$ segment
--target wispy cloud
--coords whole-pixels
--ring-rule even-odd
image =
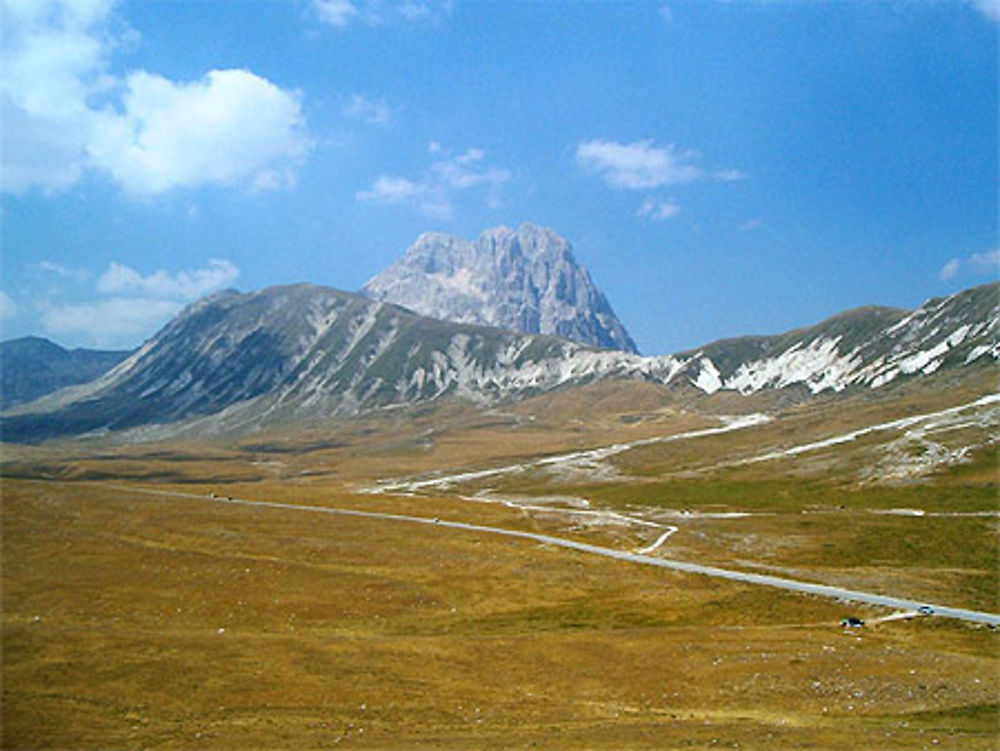
[[[579,143],[576,150],[576,161],[580,167],[601,177],[608,186],[618,189],[637,191],[655,191],[666,186],[677,186],[705,181],[734,182],[746,179],[747,175],[736,168],[708,169],[702,166],[700,152],[681,149],[674,144],[658,145],[650,139],[629,143],[621,143],[605,140],[593,140]],[[672,198],[668,199],[651,195],[643,201],[636,213],[638,217],[653,221],[666,221],[681,213],[681,206]]]
[[[418,196],[425,191],[421,186],[405,178],[400,177],[380,176],[374,182],[371,188],[357,193],[357,198],[362,201],[381,203],[400,203]]]
[[[358,9],[350,0],[314,0],[313,7],[320,21],[336,27],[344,27],[351,21],[360,16]]]
[[[19,307],[15,301],[8,295],[4,291],[0,290],[0,320],[5,320],[18,315]]]
[[[738,169],[731,168],[719,170],[713,173],[713,177],[717,180],[723,182],[736,182],[744,180],[748,177],[746,173]]]
[[[37,263],[37,268],[46,273],[54,275],[61,278],[81,282],[85,281],[90,277],[90,273],[84,269],[75,268],[69,268],[60,264],[47,260],[43,260]]]
[[[695,163],[697,152],[680,150],[672,143],[659,148],[650,140],[639,141],[627,144],[601,140],[594,140],[579,144],[576,153],[577,162],[584,168],[597,173],[612,187],[637,190],[655,188],[665,185],[689,183],[702,178],[704,173]]]
[[[98,276],[89,295],[98,299],[68,303],[46,302],[41,317],[44,328],[51,334],[84,334],[92,343],[102,346],[132,346],[136,336],[149,335],[173,316],[188,302],[231,284],[239,275],[239,269],[228,260],[211,259],[205,268],[170,272],[161,269],[145,275],[123,263],[111,262],[106,270]]]
[[[397,12],[401,17],[411,22],[428,18],[432,16],[434,11],[429,3],[425,2],[416,2],[412,0],[406,0],[398,5]],[[451,4],[446,4],[447,8]]]
[[[42,322],[47,331],[54,334],[86,333],[95,344],[100,346],[115,345],[139,335],[147,335],[163,324],[179,311],[183,304],[177,301],[136,297],[105,299],[95,303],[58,306],[45,311],[42,316]]]
[[[37,0],[37,2],[4,2],[4,43],[0,48],[0,88],[4,108],[2,189],[19,194],[35,187],[50,192],[74,186],[89,169],[106,175],[131,194],[150,195],[174,189],[213,185],[243,185],[258,189],[290,185],[311,144],[297,92],[284,90],[248,70],[216,70],[193,82],[177,82],[146,71],[134,71],[121,78],[110,74],[109,59],[130,31],[114,33],[121,23],[112,18],[115,0]]]
[[[749,220],[739,225],[738,229],[745,232],[754,230],[762,226],[764,220],[760,216]]]
[[[1000,249],[996,249],[984,252],[972,254],[968,259],[968,263],[977,271],[981,273],[988,273],[997,274],[1000,270]]]
[[[375,180],[370,188],[356,192],[357,201],[365,203],[391,205],[408,204],[415,207],[422,213],[433,218],[450,219],[453,215],[453,205],[448,196],[445,186],[428,181],[415,182],[403,177],[382,175]]]
[[[743,171],[733,168],[708,170],[701,166],[701,154],[694,150],[679,148],[673,143],[662,146],[656,145],[654,141],[648,139],[629,143],[621,143],[604,140],[593,140],[580,143],[576,151],[576,160],[581,167],[600,176],[611,187],[630,190],[648,190],[670,185],[679,185],[708,180],[727,182],[744,180],[747,176]]]
[[[470,148],[456,155],[450,155],[438,144],[432,143],[429,148],[430,155],[439,157],[432,162],[420,177],[415,179],[399,176],[381,175],[375,180],[370,188],[356,192],[356,199],[364,203],[410,205],[426,215],[437,219],[451,219],[454,214],[454,201],[459,194],[477,190],[485,192],[485,200],[488,206],[498,206],[500,188],[512,178],[508,170],[486,164],[486,152],[478,148]]]
[[[961,261],[957,258],[952,258],[942,267],[939,273],[940,280],[948,280],[954,278],[961,268]]]
[[[345,28],[355,21],[372,26],[396,21],[410,23],[429,20],[449,15],[452,5],[452,0],[313,0],[312,5],[316,17],[322,22],[336,28]]]
[[[963,0],[969,5],[973,7],[991,21],[1000,22],[1000,0]],[[717,0],[718,3],[725,5],[735,5],[734,0]],[[774,0],[756,0],[756,2],[763,5]]]
[[[952,279],[964,270],[968,270],[977,275],[989,275],[1000,278],[1000,249],[994,249],[989,251],[974,253],[964,259],[952,258],[942,267],[939,273],[939,278],[943,280]]]
[[[681,213],[681,207],[671,199],[669,200],[658,200],[650,198],[644,201],[636,214],[641,217],[645,217],[653,221],[662,221],[674,218]]]
[[[238,268],[228,260],[218,259],[210,259],[208,268],[202,269],[181,271],[171,275],[164,270],[158,270],[148,276],[144,276],[134,269],[113,261],[97,281],[97,291],[104,293],[138,292],[149,296],[191,300],[231,284],[238,278],[240,272]]]
[[[385,99],[380,97],[370,97],[360,94],[353,94],[344,107],[344,114],[351,118],[375,125],[387,125],[391,118],[391,110]]]
[[[970,0],[972,5],[976,8],[989,19],[995,22],[1000,22],[1000,0]]]

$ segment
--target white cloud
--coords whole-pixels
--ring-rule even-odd
[[[0,320],[5,320],[13,317],[17,315],[19,308],[15,301],[0,289]]]
[[[661,2],[658,9],[658,13],[663,20],[667,23],[672,23],[673,19],[673,12],[669,4],[665,2]]]
[[[409,204],[431,218],[450,219],[454,213],[453,199],[458,194],[479,189],[485,191],[487,205],[495,209],[499,203],[499,191],[511,177],[509,171],[485,164],[486,153],[480,148],[470,148],[460,154],[448,156],[439,143],[429,144],[428,150],[431,155],[443,157],[432,162],[422,176],[416,180],[398,176],[381,175],[377,178],[369,189],[358,191],[356,195],[357,200],[368,203],[387,204]]]
[[[2,0],[2,43],[0,47],[0,92],[2,96],[3,126],[0,136],[3,158],[2,182],[4,190],[20,193],[34,186],[50,191],[66,187],[79,180],[85,165],[85,143],[91,128],[92,111],[87,100],[103,91],[108,85],[105,67],[109,42],[100,36],[97,28],[109,16],[113,3],[109,0]]]
[[[387,125],[391,118],[391,110],[384,98],[370,98],[360,94],[353,94],[344,108],[344,114],[354,119],[376,125]]]
[[[136,297],[110,299],[88,304],[75,304],[53,307],[43,313],[42,322],[48,332],[55,334],[86,333],[98,344],[107,344],[141,335],[147,335],[164,324],[181,309],[183,304],[177,301]]]
[[[90,277],[90,273],[83,269],[72,269],[56,263],[46,260],[42,260],[36,265],[40,270],[59,277],[80,282],[84,281]]]
[[[106,60],[108,42],[100,37],[97,27],[107,19],[114,4],[112,0],[3,0],[4,27],[2,59],[3,65],[2,87],[15,106],[32,116],[49,117],[64,116],[87,109],[86,99],[107,84],[102,77]]]
[[[961,262],[958,258],[953,258],[946,263],[939,272],[939,277],[943,280],[948,280],[956,276],[961,266]]]
[[[211,259],[208,268],[179,272],[172,275],[163,270],[159,270],[145,277],[132,268],[112,261],[109,267],[97,280],[97,291],[104,293],[136,292],[151,297],[191,300],[231,284],[239,275],[239,269],[227,260]]]
[[[672,200],[658,200],[650,198],[644,201],[636,214],[641,217],[645,217],[653,221],[661,221],[674,218],[680,214],[681,208],[677,203]]]
[[[962,269],[967,269],[976,274],[1000,277],[1000,248],[988,251],[970,254],[966,259],[953,258],[946,263],[939,272],[940,279],[947,280],[954,278]]]
[[[738,229],[742,231],[750,231],[759,228],[763,223],[763,218],[759,217],[748,220],[740,225],[739,225]]]
[[[976,8],[989,19],[996,22],[1000,22],[1000,0],[971,0],[972,4]]]
[[[651,189],[667,185],[677,185],[712,179],[727,182],[744,180],[748,176],[738,169],[728,168],[708,172],[699,165],[700,154],[693,150],[679,150],[675,144],[659,146],[649,139],[626,144],[602,140],[595,140],[579,143],[576,152],[576,160],[580,166],[598,174],[612,187],[633,190]]]
[[[595,140],[579,144],[576,154],[577,161],[583,167],[600,174],[607,183],[613,187],[629,189],[649,189],[665,185],[689,183],[702,178],[704,172],[692,162],[698,157],[694,151],[679,151],[673,143],[663,147],[656,147],[651,140],[647,140],[624,144],[609,141]]]
[[[104,172],[130,193],[148,195],[179,187],[244,184],[256,189],[290,186],[311,145],[297,95],[245,70],[211,71],[201,82],[179,83],[139,70],[119,81],[107,73],[108,57],[133,32],[111,33],[114,0],[1,0],[4,19],[0,61],[0,88],[4,117],[2,133],[2,189],[19,194],[34,187],[49,191],[64,189],[78,182],[88,168]]]
[[[141,71],[127,76],[122,113],[103,112],[100,117],[100,126],[87,148],[93,163],[110,174],[128,192],[147,196],[180,187],[197,187],[203,185],[244,183],[262,190],[293,184],[296,170],[311,147],[298,97],[245,70],[213,70],[198,82],[177,84],[163,77]]]

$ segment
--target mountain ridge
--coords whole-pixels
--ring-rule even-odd
[[[67,349],[46,338],[34,336],[27,336],[0,342],[0,409],[5,409],[20,403],[26,403],[57,389],[89,381],[99,376],[128,356],[129,351],[102,350],[82,348]]]
[[[896,380],[930,375],[942,368],[957,368],[1000,359],[1000,317],[994,304],[1000,282],[931,300],[913,311],[867,306],[830,317],[821,323],[777,335],[723,340],[676,355],[645,357],[614,350],[600,350],[570,340],[424,317],[398,305],[374,301],[361,295],[308,284],[273,287],[249,293],[221,292],[192,303],[145,345],[93,382],[68,388],[3,414],[3,440],[33,441],[60,435],[168,426],[198,418],[207,430],[254,430],[272,421],[346,415],[452,397],[484,405],[609,378],[637,379],[709,397],[722,390],[745,396],[768,390],[796,389],[802,398],[860,388],[877,389]]]

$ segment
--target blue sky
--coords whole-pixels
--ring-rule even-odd
[[[169,0],[3,0],[3,173],[0,319],[4,338],[40,334],[68,346],[133,347],[149,337],[186,303],[221,286],[249,290],[302,280],[353,291],[404,252],[421,231],[437,230],[472,238],[488,227],[532,221],[565,235],[645,354],[671,353],[729,335],[781,332],[869,302],[903,307],[997,278],[997,71],[1000,0],[672,0],[668,2],[441,2],[433,0]]]

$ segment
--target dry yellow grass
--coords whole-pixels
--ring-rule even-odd
[[[921,748],[936,737],[943,748],[992,748],[997,712],[988,707],[999,691],[995,632],[956,624],[913,622],[889,623],[849,635],[836,624],[846,608],[834,603],[592,558],[525,542],[432,527],[232,506],[200,500],[142,495],[90,483],[37,483],[13,480],[4,483],[3,618],[3,747],[199,747],[572,748],[846,747]],[[426,499],[373,499],[384,505],[429,503]],[[496,523],[508,510],[488,509]]]
[[[524,541],[430,526],[213,503],[207,494],[408,514],[552,533],[628,549],[647,544],[654,533],[640,527],[574,526],[564,517],[466,501],[444,490],[415,497],[361,494],[357,488],[381,477],[506,464],[535,456],[700,428],[714,421],[678,407],[665,389],[601,383],[508,408],[478,412],[452,404],[228,442],[119,446],[109,441],[6,448],[2,491],[3,741],[4,748],[561,748],[570,749],[757,748],[995,748],[1000,726],[1000,632],[938,619],[888,622],[845,633],[838,620],[849,613],[871,619],[884,611],[617,562]],[[995,508],[995,453],[906,488],[861,488],[855,478],[878,441],[825,455],[804,473],[786,465],[735,468],[685,478],[679,470],[975,398],[987,387],[971,380],[944,394],[912,392],[790,409],[762,429],[639,450],[617,457],[618,480],[588,483],[539,473],[495,478],[484,484],[535,494],[571,491],[602,507],[653,514],[668,508],[767,512],[768,516],[684,520],[666,550],[678,558],[775,571],[988,609],[996,593],[996,519],[940,519],[932,532],[913,526],[930,520],[876,516],[869,511],[918,502],[930,508]],[[196,498],[142,494],[121,486],[201,494]],[[699,401],[701,408],[733,406],[725,399]]]

